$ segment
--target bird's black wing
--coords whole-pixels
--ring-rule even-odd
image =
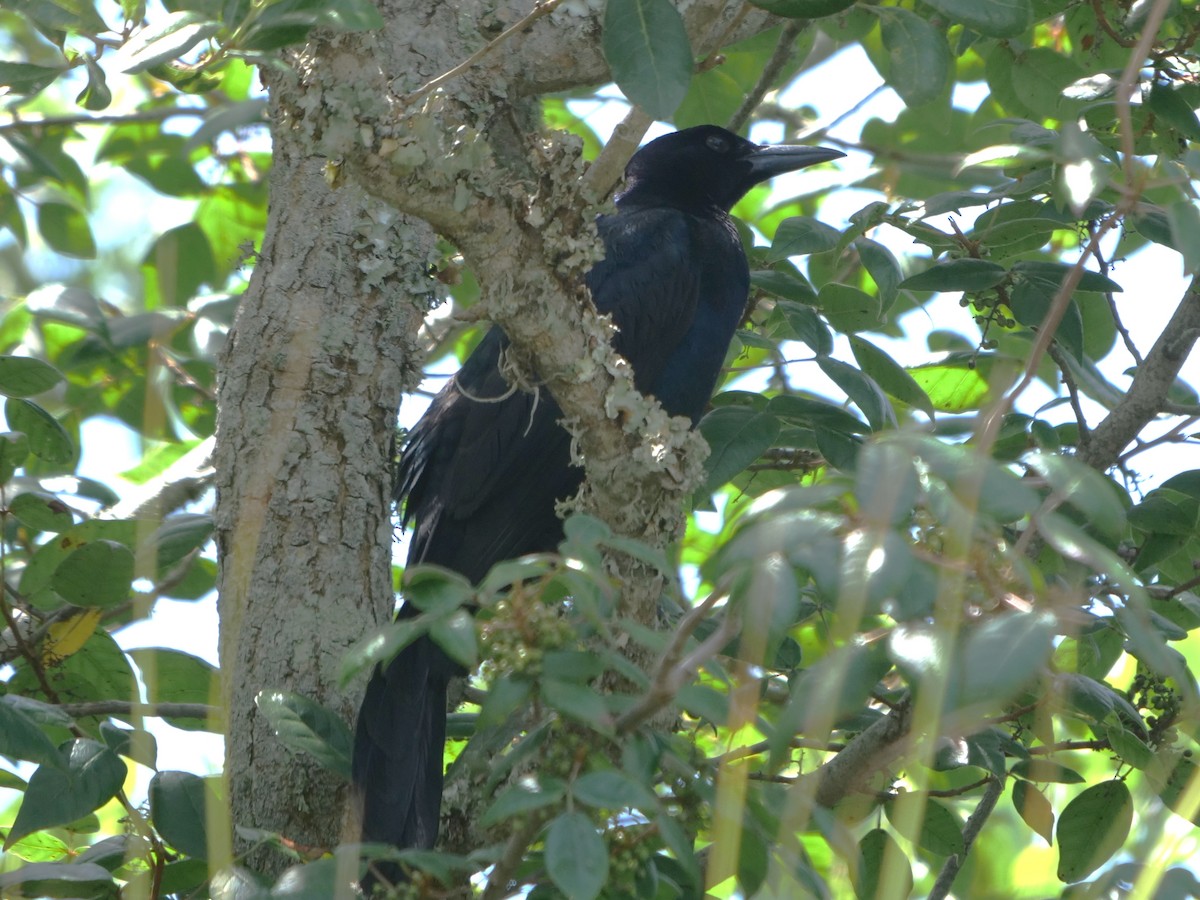
[[[632,208],[599,218],[598,228],[604,244],[605,258],[594,266],[585,279],[599,311],[611,315],[619,331],[613,339],[614,348],[633,366],[636,387],[644,393],[652,393],[691,326],[698,312],[703,261],[697,258],[694,236],[697,220],[678,210],[660,207]]]
[[[415,521],[408,562],[430,562],[450,568],[477,583],[494,563],[525,553],[552,550],[560,539],[561,526],[554,512],[554,502],[572,493],[582,478],[581,470],[570,465],[570,437],[557,423],[562,414],[547,390],[530,393],[510,388],[500,370],[500,359],[509,342],[499,328],[492,329],[414,429],[402,454],[397,479],[397,499],[404,503],[404,521]]]

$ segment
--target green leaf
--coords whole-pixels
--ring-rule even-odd
[[[486,698],[481,705],[476,729],[482,730],[501,724],[509,719],[517,710],[525,707],[532,690],[532,683],[527,679],[512,677],[502,677],[491,684]]]
[[[80,106],[91,111],[100,111],[105,109],[111,104],[112,98],[111,92],[107,85],[104,72],[90,53],[83,56],[88,78],[87,86],[77,95],[75,103]]]
[[[48,245],[62,255],[83,259],[93,259],[96,255],[96,245],[86,216],[70,205],[54,202],[45,202],[38,205],[37,218],[39,230]]]
[[[10,397],[29,397],[53,388],[63,380],[62,374],[54,367],[40,360],[29,357],[11,356],[0,356],[0,394]]]
[[[1044,795],[1033,785],[1026,781],[1013,779],[1011,796],[1013,804],[1019,815],[1032,830],[1044,838],[1048,845],[1052,845],[1055,819],[1053,809]]]
[[[29,443],[28,436],[22,432],[0,432],[0,483],[8,482],[12,477],[16,469],[20,467],[29,456]]]
[[[858,369],[831,357],[818,357],[817,362],[819,367],[837,386],[843,390],[854,404],[863,412],[873,429],[880,429],[896,422],[894,411],[879,386],[875,381]]]
[[[711,449],[705,464],[707,475],[703,491],[710,494],[731,480],[773,446],[780,432],[779,419],[768,412],[740,406],[725,406],[713,410],[700,422],[699,430]]]
[[[791,256],[812,254],[831,250],[836,247],[840,238],[840,231],[811,217],[803,216],[786,218],[778,226],[771,246],[766,258],[768,262],[775,262]]]
[[[127,771],[126,765],[109,749],[91,739],[76,739],[61,747],[62,764],[55,766],[43,764],[33,773],[19,810],[4,844],[5,851],[17,840],[40,829],[66,824],[81,818],[98,809],[114,797],[123,784]]]
[[[477,636],[473,617],[466,610],[458,609],[446,617],[435,620],[429,627],[429,636],[452,659],[466,668],[471,669],[478,665],[479,657]]]
[[[118,887],[109,871],[96,863],[84,862],[32,862],[0,875],[0,895],[13,898],[22,897],[71,898],[75,900],[106,900],[120,896]]]
[[[969,258],[960,258],[941,262],[922,272],[905,279],[899,286],[902,289],[922,291],[953,291],[978,292],[998,285],[1007,276],[1007,270],[999,264],[985,260]]]
[[[882,828],[874,828],[860,840],[858,847],[859,854],[854,872],[853,884],[856,898],[860,900],[875,900],[880,896],[905,898],[911,894],[913,886],[913,877],[908,857],[891,835]],[[885,871],[885,862],[890,865]]]
[[[1185,274],[1200,270],[1200,213],[1192,200],[1181,200],[1170,205],[1166,210],[1172,238],[1172,244],[1182,255]]]
[[[1200,826],[1200,810],[1196,806],[1197,786],[1200,782],[1200,768],[1191,758],[1179,757],[1174,762],[1167,777],[1158,792],[1164,804],[1175,813]]]
[[[958,820],[950,810],[925,792],[904,792],[888,800],[884,807],[889,821],[899,832],[930,852],[940,856],[949,856],[963,853],[965,849],[961,826]],[[913,826],[919,819],[919,826],[914,830]]]
[[[554,709],[603,733],[611,732],[611,718],[603,699],[593,688],[573,682],[550,678],[546,678],[541,681],[540,690],[542,699]]]
[[[1009,75],[1012,86],[1023,104],[1038,117],[1067,118],[1081,109],[1084,101],[1067,98],[1064,94],[1064,90],[1088,74],[1075,59],[1046,46],[1036,46],[1020,54],[1009,68]]]
[[[205,779],[190,773],[179,771],[158,772],[151,780],[148,790],[151,818],[156,830],[173,847],[194,858],[207,860],[206,811]]]
[[[138,665],[147,688],[148,700],[152,703],[193,703],[213,705],[219,703],[219,695],[216,669],[203,659],[176,650],[161,648],[146,648],[130,650],[130,655]],[[222,730],[221,722],[210,723],[204,719],[173,717],[164,717],[175,727],[187,730]]]
[[[1122,847],[1129,833],[1133,818],[1133,801],[1125,782],[1113,780],[1088,788],[1072,800],[1061,813],[1056,830],[1059,849],[1057,876],[1065,884],[1079,881],[1100,867]]]
[[[1148,108],[1175,128],[1182,136],[1191,141],[1200,141],[1200,122],[1191,102],[1185,99],[1180,91],[1156,81],[1152,86],[1146,101]]]
[[[603,52],[614,80],[626,97],[656,119],[670,119],[687,93],[694,64],[690,43],[679,12],[668,0],[606,0],[602,42]]]
[[[916,503],[918,488],[918,480],[911,453],[908,449],[892,441],[876,441],[865,444],[859,455],[854,492],[862,514],[867,523],[875,525],[896,525],[908,519]]]
[[[952,19],[985,36],[1001,38],[1017,37],[1029,28],[1033,20],[1033,6],[1031,0],[925,0],[928,4]]]
[[[821,287],[815,302],[829,321],[838,330],[847,333],[877,328],[882,322],[882,308],[880,300],[853,286],[836,282],[828,282]]]
[[[51,741],[36,721],[11,703],[9,697],[0,697],[0,755],[15,759],[25,760],[55,767],[62,768],[64,764],[58,749]]]
[[[68,433],[54,417],[38,404],[19,398],[9,398],[5,404],[5,414],[9,427],[16,431],[23,432],[27,438],[29,452],[40,459],[53,465],[59,465],[70,461],[74,455],[74,447]]]
[[[313,700],[300,694],[278,691],[262,691],[255,697],[255,704],[266,718],[282,743],[291,750],[310,754],[326,769],[349,781],[351,772],[351,760],[353,737],[340,716]]]
[[[821,319],[818,313],[808,305],[787,300],[777,300],[774,313],[787,325],[776,329],[771,333],[777,338],[786,336],[802,341],[817,355],[827,355],[833,351],[833,340],[829,329]]]
[[[1132,705],[1122,696],[1106,684],[1081,674],[1061,672],[1054,677],[1054,693],[1062,699],[1068,710],[1083,715],[1098,724],[1103,722],[1110,714],[1117,713],[1129,724],[1140,723],[1140,718]]]
[[[895,257],[886,246],[866,238],[858,238],[853,245],[858,252],[862,264],[876,284],[879,298],[885,310],[895,301],[903,275],[899,264]]]
[[[501,823],[511,818],[557,804],[566,796],[566,785],[559,779],[545,778],[533,783],[524,782],[513,785],[504,791],[485,812],[479,823],[486,828]]]
[[[752,0],[752,4],[777,15],[791,18],[812,19],[834,15],[850,8],[856,0]]]
[[[0,86],[8,87],[11,94],[31,95],[39,92],[51,83],[61,74],[66,71],[67,67],[50,67],[18,62],[0,61]]]
[[[586,773],[571,784],[571,795],[579,801],[595,808],[610,810],[633,809],[652,810],[657,802],[655,796],[649,788],[619,770],[603,770]]]
[[[937,99],[945,92],[950,82],[953,69],[951,53],[944,33],[920,16],[908,10],[896,7],[874,7],[881,20],[881,34],[883,46],[888,54],[888,71],[884,73],[886,81],[908,106],[915,107]]]
[[[56,569],[51,580],[51,587],[69,602],[78,606],[109,608],[128,600],[134,574],[134,554],[122,544],[108,540],[96,540],[87,543],[73,551]]]
[[[1035,757],[1017,761],[1012,768],[1011,773],[1029,781],[1039,783],[1084,783],[1084,778],[1073,770],[1054,761],[1041,757]]]
[[[1120,489],[1100,473],[1069,456],[1040,452],[1027,458],[1027,465],[1046,480],[1055,493],[1086,517],[1089,527],[1113,539],[1120,538],[1126,524],[1126,510],[1120,498]]]
[[[584,814],[577,812],[567,812],[556,818],[549,827],[545,841],[546,870],[554,884],[571,900],[592,900],[599,895],[608,876],[609,863],[607,848],[591,820]]]
[[[195,296],[202,284],[217,284],[216,266],[210,244],[204,231],[193,221],[164,232],[148,252],[144,262],[152,271],[155,285],[161,304],[168,307],[183,306]]]
[[[1109,724],[1104,729],[1106,738],[1115,753],[1120,756],[1123,761],[1140,769],[1147,769],[1153,766],[1156,760],[1154,752],[1142,740],[1119,724]]]
[[[1039,612],[1012,612],[993,615],[969,633],[961,649],[958,700],[961,705],[983,702],[997,708],[1011,700],[1025,687],[1042,676],[1044,667],[1050,658],[1057,622],[1052,614]],[[980,660],[987,660],[987,666],[980,666]]]
[[[191,10],[179,10],[153,20],[154,24],[138,31],[121,47],[115,59],[119,70],[131,74],[142,72],[173,61],[182,56],[202,41],[217,34],[221,27],[220,23],[209,20],[201,13]]]
[[[863,373],[870,377],[890,396],[904,403],[922,410],[932,418],[935,413],[930,398],[910,374],[887,354],[873,344],[856,335],[850,335],[849,339],[852,352]]]
[[[1014,264],[1012,268],[1013,275],[1026,280],[1039,282],[1056,292],[1068,274],[1074,267],[1065,263],[1030,260],[1022,260]],[[1077,290],[1101,293],[1122,292],[1123,288],[1113,280],[1099,273],[1084,269],[1081,274]]]

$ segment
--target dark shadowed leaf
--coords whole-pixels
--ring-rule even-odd
[[[943,32],[915,13],[899,7],[877,7],[881,22],[881,33],[883,45],[888,54],[888,71],[885,76],[887,82],[909,107],[922,105],[940,97],[948,86],[953,69],[950,49]]]
[[[858,406],[874,429],[880,429],[889,424],[895,424],[895,414],[890,403],[877,383],[862,371],[831,357],[820,357],[817,361],[820,368],[837,386],[843,390],[854,404]]]
[[[1001,38],[1015,37],[1023,33],[1033,21],[1033,6],[1031,0],[926,0],[930,5],[950,18],[983,35]]]
[[[49,464],[60,464],[68,462],[74,454],[74,448],[70,437],[65,429],[49,412],[31,401],[17,398],[9,398],[5,404],[5,415],[9,427],[15,432],[23,432],[28,440],[28,451]]]
[[[1129,789],[1123,781],[1113,780],[1088,788],[1073,799],[1061,813],[1056,830],[1059,852],[1057,876],[1063,883],[1073,883],[1089,875],[1106,862],[1124,843],[1133,821],[1133,804]]]
[[[261,691],[255,699],[258,709],[264,714],[282,743],[293,751],[309,753],[325,768],[349,780],[353,737],[340,717],[330,710],[307,697],[293,693],[278,691]]]
[[[634,808],[648,810],[654,807],[656,800],[654,794],[645,786],[620,770],[602,770],[584,774],[571,785],[571,793],[578,800],[596,808],[615,810]]]
[[[148,789],[151,818],[157,831],[174,847],[194,858],[207,859],[207,842],[205,820],[205,782],[203,778],[190,773],[179,771],[158,772],[152,779]]]
[[[884,807],[889,821],[899,832],[930,852],[942,856],[948,856],[963,853],[964,847],[961,824],[947,807],[924,792],[906,792],[888,800]]]
[[[772,447],[780,431],[780,420],[770,413],[739,406],[728,406],[715,409],[700,422],[700,430],[710,448],[710,454],[705,464],[707,475],[704,491],[711,493],[732,479]]]
[[[55,368],[47,363],[35,358],[5,355],[0,357],[0,394],[10,397],[29,397],[50,389],[63,380],[62,374]]]
[[[0,697],[0,755],[14,759],[25,760],[58,768],[62,768],[65,764],[58,749],[35,720],[11,703],[9,697]]]
[[[1007,275],[1007,270],[999,264],[985,260],[969,258],[946,260],[904,280],[899,286],[902,289],[922,291],[955,291],[976,292],[993,287],[1001,282]]]
[[[830,16],[847,9],[854,4],[855,0],[753,0],[754,5],[780,16],[804,19],[811,19]]]
[[[628,99],[657,119],[669,119],[686,95],[693,68],[692,50],[680,14],[668,0],[608,0],[605,9],[603,36],[603,51],[614,80]]]
[[[922,410],[932,417],[934,412],[933,406],[927,394],[908,372],[883,351],[855,334],[849,338],[853,354],[862,371],[871,378],[890,396],[904,403]]]
[[[0,875],[0,895],[16,898],[21,897],[72,898],[76,900],[102,900],[119,896],[118,885],[114,882],[112,874],[102,866],[88,862],[34,862],[26,864],[15,870]]]
[[[1012,773],[1035,783],[1082,783],[1085,779],[1073,770],[1056,762],[1040,757],[1035,757],[1025,760],[1018,760],[1011,769]]]
[[[110,800],[122,786],[127,770],[118,756],[98,742],[88,739],[75,739],[59,749],[65,764],[58,766],[42,765],[33,773],[18,813],[5,841],[5,850],[17,840],[40,829],[70,823],[98,809]]]
[[[535,783],[518,783],[505,790],[493,803],[482,816],[480,824],[487,827],[500,823],[514,816],[540,809],[559,802],[565,796],[566,790],[565,784],[559,779],[540,779]]]
[[[913,885],[912,871],[907,855],[891,835],[882,828],[876,828],[866,833],[859,843],[859,855],[855,869],[854,888],[857,900],[873,900],[880,896],[904,898],[911,894]]]
[[[72,552],[56,569],[50,585],[66,600],[78,606],[107,608],[125,602],[128,598],[134,575],[134,557],[132,552],[122,544],[107,540],[96,540],[87,543]]]
[[[554,883],[570,900],[590,900],[598,896],[608,876],[608,852],[603,841],[589,817],[578,812],[567,812],[555,819],[551,824],[545,840],[545,855],[547,872]]]
[[[786,219],[778,225],[772,245],[767,255],[768,262],[774,262],[791,256],[818,253],[833,249],[837,244],[840,237],[838,230],[806,215]]]
[[[215,668],[204,660],[183,652],[162,648],[146,648],[129,651],[142,673],[150,702],[155,703],[175,702],[182,703],[215,704],[218,698]],[[221,721],[213,723],[197,718],[165,717],[173,726],[187,730],[221,730]]]
[[[47,202],[39,205],[37,216],[39,230],[48,245],[62,255],[82,259],[93,259],[96,254],[96,245],[86,217],[74,207],[63,203]]]

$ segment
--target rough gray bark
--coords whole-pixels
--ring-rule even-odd
[[[456,241],[483,284],[487,315],[507,328],[525,370],[554,394],[578,434],[591,488],[579,503],[623,533],[661,544],[680,533],[682,497],[696,481],[704,452],[701,440],[640,397],[608,346],[607,325],[590,312],[580,281],[596,247],[574,142],[542,138],[528,102],[539,93],[606,80],[597,8],[563,5],[439,90],[413,101],[409,93],[462,61],[530,12],[527,2],[396,0],[380,3],[384,30],[317,40],[284,57],[290,71],[269,73],[275,160],[266,240],[227,350],[219,396],[217,541],[221,564],[222,667],[229,720],[226,773],[234,823],[279,831],[298,843],[328,846],[338,837],[342,788],[305,761],[286,756],[252,703],[261,689],[299,691],[354,719],[356,698],[337,689],[338,664],[345,649],[391,609],[389,485],[393,415],[416,370],[409,339],[419,323],[432,232],[387,213],[385,205],[422,219]],[[680,4],[697,53],[762,28],[768,18],[716,0]],[[624,600],[631,613],[647,619],[658,595],[656,573],[642,572],[631,560],[617,559],[613,570],[635,588]],[[328,160],[376,199],[353,187],[332,191],[323,179]]]
[[[334,192],[324,183],[323,164],[289,135],[289,116],[276,95],[273,107],[275,161],[271,179],[271,217],[256,268],[227,347],[219,390],[216,529],[220,560],[221,657],[228,722],[226,770],[234,824],[278,830],[302,845],[329,846],[338,838],[344,787],[312,763],[285,751],[254,706],[261,690],[296,691],[328,705],[352,722],[357,698],[337,688],[342,654],[392,606],[388,483],[397,397],[416,380],[407,347],[422,317],[431,289],[425,271],[433,243],[429,228],[402,219],[353,187]]]

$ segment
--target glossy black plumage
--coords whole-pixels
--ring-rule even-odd
[[[749,283],[748,264],[729,210],[752,186],[775,175],[844,155],[836,151],[803,147],[760,147],[716,126],[699,126],[659,138],[637,152],[626,169],[626,190],[617,197],[617,212],[597,220],[605,254],[585,279],[599,311],[611,314],[618,329],[613,346],[631,363],[637,389],[657,397],[669,413],[698,421],[710,399],[734,330],[745,312]],[[570,435],[557,423],[562,413],[548,393],[511,392],[497,365],[508,339],[493,327],[413,430],[399,462],[396,499],[404,504],[403,521],[414,524],[408,563],[436,563],[478,582],[495,563],[521,554],[553,550],[563,537],[554,502],[572,495],[582,483],[583,471],[570,465]],[[363,838],[404,847],[432,847],[436,840],[440,806],[447,681],[462,671],[427,637],[416,641],[372,677],[359,716],[353,762],[354,780],[363,801]]]

